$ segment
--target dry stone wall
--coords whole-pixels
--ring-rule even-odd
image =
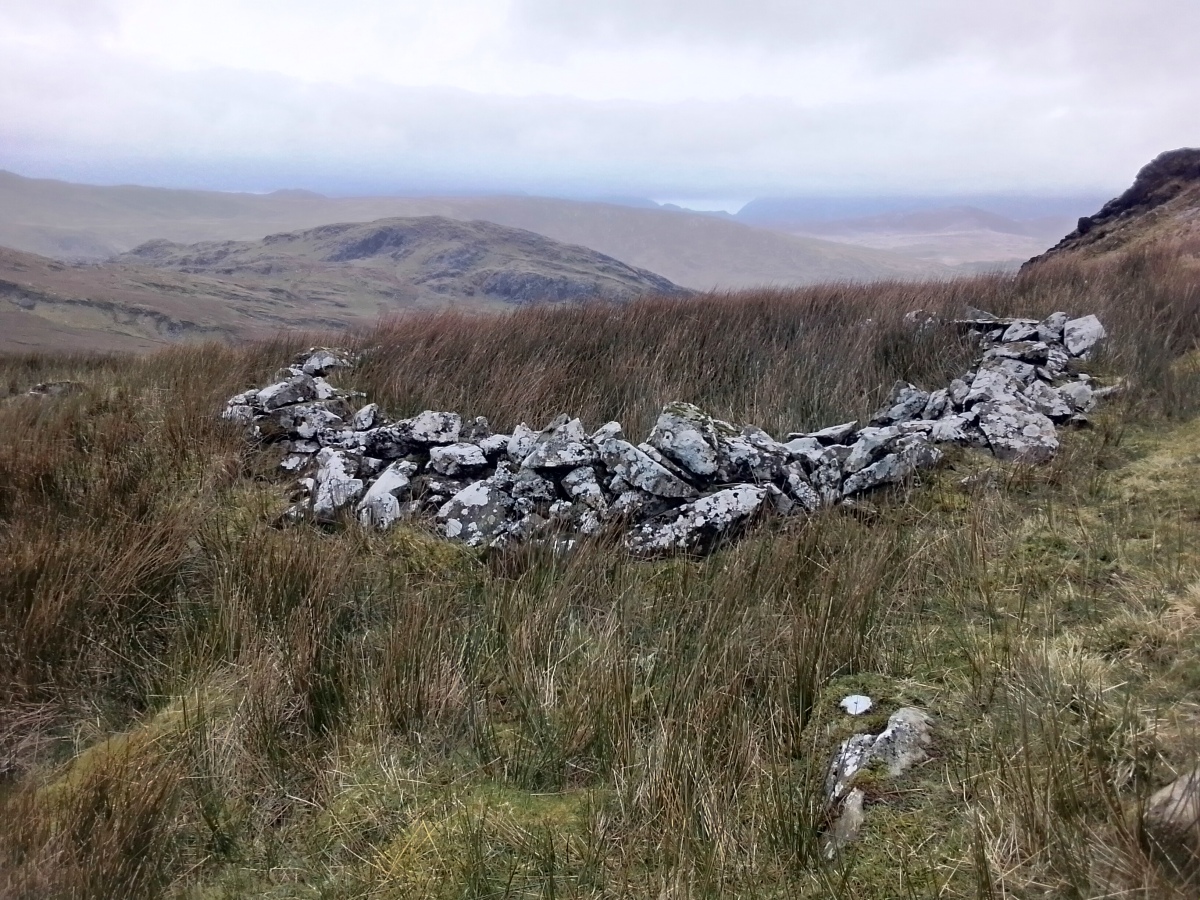
[[[918,311],[908,317],[912,327],[955,327],[972,333],[981,349],[975,368],[932,393],[898,382],[884,407],[864,427],[853,421],[777,439],[759,428],[724,422],[685,402],[666,405],[646,440],[635,444],[615,421],[589,432],[580,420],[563,414],[540,430],[519,423],[510,433],[496,434],[484,418],[465,419],[459,413],[429,410],[394,422],[361,394],[333,387],[324,376],[355,365],[351,353],[319,347],[300,355],[272,384],[231,397],[222,416],[246,427],[252,439],[285,451],[281,468],[299,479],[291,519],[331,520],[351,510],[365,527],[387,528],[403,520],[430,519],[442,535],[472,547],[493,547],[529,539],[566,541],[620,527],[629,550],[642,555],[707,551],[762,514],[794,515],[845,502],[939,464],[946,444],[976,447],[1003,459],[1042,464],[1058,451],[1057,425],[1082,423],[1096,401],[1115,388],[1100,388],[1079,368],[1106,335],[1099,319],[1057,313],[1043,320],[996,317],[973,309],[966,318],[942,324]]]

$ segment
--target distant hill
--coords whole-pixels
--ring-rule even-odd
[[[562,244],[531,232],[481,221],[461,222],[441,217],[389,218],[368,223],[330,224],[302,231],[274,234],[257,241],[208,242],[186,245],[161,240],[148,242],[119,257],[117,261],[234,281],[256,289],[284,290],[294,297],[341,305],[366,314],[382,314],[413,307],[440,307],[456,301],[471,307],[534,302],[565,302],[599,299],[622,300],[649,293],[676,294],[687,293],[667,279],[583,247]]]
[[[1047,252],[1029,261],[1032,265],[1041,260],[1069,255],[1090,258],[1101,257],[1113,252],[1133,249],[1165,241],[1200,241],[1200,148],[1182,148],[1161,154],[1140,170],[1132,186],[1115,199],[1109,201],[1095,214],[1080,218],[1075,229]],[[1191,251],[1194,256],[1200,249],[1199,242]]]
[[[624,206],[618,204],[517,196],[328,198],[302,191],[283,191],[262,195],[123,186],[100,187],[0,173],[0,244],[60,259],[103,260],[156,238],[180,243],[261,239],[264,235],[312,228],[335,222],[368,222],[391,217],[439,216],[462,221],[482,220],[531,231],[556,241],[587,247],[634,267],[655,272],[678,285],[697,290],[809,284],[827,280],[940,277],[951,272],[937,263],[868,248],[779,233],[719,217],[678,210]]]
[[[561,244],[533,233],[483,222],[464,223],[431,217],[323,226],[302,232],[282,233],[254,242],[213,242],[187,245],[155,240],[104,264],[71,264],[0,247],[0,350],[68,349],[141,350],[175,340],[204,337],[223,339],[263,336],[285,328],[341,328],[370,323],[382,315],[420,308],[488,309],[526,303],[629,298],[643,294],[681,294],[685,291],[662,277],[629,266],[585,248]]]

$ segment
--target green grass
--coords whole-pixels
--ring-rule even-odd
[[[506,318],[422,317],[358,337],[368,359],[345,377],[400,413],[430,405],[486,414],[499,429],[571,409],[593,424],[616,416],[638,435],[665,401],[691,398],[728,417],[785,430],[863,414],[899,376],[930,385],[960,370],[968,349],[946,330],[911,335],[899,321],[908,307],[951,308],[965,301],[1002,310],[1098,312],[1113,335],[1099,368],[1134,385],[1085,431],[1067,433],[1057,461],[1031,470],[960,451],[922,483],[871,498],[870,509],[769,522],[707,558],[636,562],[602,539],[566,556],[527,546],[488,555],[465,551],[415,527],[374,535],[355,526],[276,528],[286,491],[266,458],[214,415],[227,395],[267,377],[306,337],[246,348],[182,348],[140,359],[2,359],[0,474],[0,685],[0,895],[16,897],[856,897],[1189,897],[1145,852],[1133,821],[1139,801],[1195,762],[1200,711],[1200,421],[1194,419],[1200,379],[1189,353],[1200,333],[1196,283],[1165,259],[1095,274],[1070,271],[932,285],[835,286],[804,291],[565,310],[524,310]],[[863,773],[868,809],[863,839],[834,861],[821,858],[825,765],[840,740],[906,704],[927,708],[937,721],[932,759],[896,781]],[[87,382],[84,392],[54,399],[19,396],[28,384],[62,376]],[[878,704],[864,720],[849,720],[836,705],[849,692],[868,692]]]

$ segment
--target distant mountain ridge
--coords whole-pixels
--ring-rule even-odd
[[[296,296],[344,302],[357,307],[377,306],[380,314],[403,308],[441,306],[457,300],[479,307],[495,303],[568,302],[595,299],[622,300],[645,294],[683,294],[687,292],[667,279],[583,247],[562,244],[531,232],[482,221],[464,222],[433,216],[385,219],[367,223],[336,223],[302,231],[273,234],[258,241],[208,242],[186,245],[160,240],[148,242],[119,257],[117,261],[230,280],[257,288],[285,289]]]
[[[798,285],[834,280],[906,279],[949,276],[952,272],[941,265],[875,249],[774,232],[721,217],[659,208],[522,196],[326,198],[303,191],[283,191],[262,195],[138,187],[92,186],[0,173],[0,245],[62,259],[103,260],[158,238],[186,244],[217,240],[258,240],[269,234],[302,230],[336,222],[366,222],[393,217],[440,216],[461,221],[482,220],[530,231],[560,242],[587,247],[636,268],[652,271],[683,287],[699,290]]]
[[[464,223],[441,218],[420,218],[321,226],[307,231],[278,233],[260,241],[181,244],[161,240],[148,242],[108,264],[72,264],[0,247],[0,350],[144,350],[172,341],[197,338],[230,339],[258,337],[293,328],[324,330],[370,325],[381,316],[421,308],[501,309],[515,304],[600,299],[621,300],[644,294],[681,295],[687,292],[661,277],[584,248],[565,245],[532,233],[484,222]]]

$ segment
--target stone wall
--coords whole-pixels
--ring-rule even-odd
[[[293,519],[331,520],[350,509],[365,527],[387,528],[404,519],[430,519],[442,535],[475,548],[531,539],[565,541],[620,527],[629,550],[641,554],[707,551],[762,514],[794,515],[849,501],[883,486],[903,482],[943,460],[942,444],[976,447],[1001,459],[1037,464],[1050,460],[1059,448],[1056,424],[1082,425],[1096,400],[1116,388],[1098,388],[1080,365],[1106,335],[1097,317],[1056,313],[1042,321],[995,317],[973,309],[967,318],[942,323],[917,311],[906,317],[912,328],[951,327],[971,332],[982,351],[973,370],[932,393],[897,382],[885,407],[865,426],[849,422],[779,440],[756,427],[732,425],[683,402],[666,405],[646,440],[635,444],[614,421],[590,433],[579,419],[562,415],[538,431],[522,423],[509,433],[494,434],[485,418],[465,419],[456,412],[431,411],[393,422],[361,394],[333,387],[324,377],[333,370],[353,368],[353,356],[343,351],[316,348],[303,354],[270,385],[231,397],[223,417],[245,426],[253,440],[283,449],[282,469],[298,477],[295,505],[286,514]]]

